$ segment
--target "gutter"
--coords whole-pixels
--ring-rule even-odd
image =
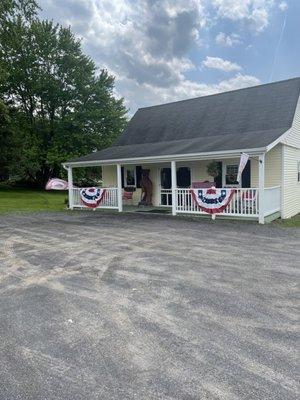
[[[82,161],[76,162],[68,162],[62,163],[63,167],[65,168],[69,166],[72,167],[82,167],[107,165],[126,164],[149,163],[167,162],[174,161],[196,161],[216,158],[230,158],[238,156],[239,157],[242,152],[249,154],[251,156],[257,156],[267,151],[266,146],[261,148],[243,149],[212,152],[196,153],[174,155],[154,156],[131,158],[116,159],[100,160]]]

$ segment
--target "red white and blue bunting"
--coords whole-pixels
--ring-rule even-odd
[[[84,188],[80,190],[80,198],[82,203],[86,206],[91,208],[95,208],[99,206],[104,197],[106,190],[104,189],[92,187],[90,188]]]
[[[192,198],[199,208],[204,211],[210,214],[214,214],[223,212],[223,211],[228,205],[232,199],[236,189],[223,189],[225,188],[217,189],[213,187],[206,189],[191,189]]]

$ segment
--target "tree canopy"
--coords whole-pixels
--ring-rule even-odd
[[[27,181],[40,185],[44,184],[50,176],[58,176],[62,174],[61,163],[65,160],[107,147],[122,131],[126,123],[126,112],[123,99],[117,99],[114,95],[114,78],[104,69],[98,71],[92,59],[83,53],[81,43],[74,35],[69,27],[64,27],[51,21],[38,19],[38,4],[33,0],[2,0],[0,7],[0,118],[1,152],[3,146],[3,155],[0,160],[0,168]]]

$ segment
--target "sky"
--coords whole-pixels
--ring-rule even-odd
[[[300,0],[96,0],[40,0],[41,16],[72,28],[77,37],[81,39],[84,51],[94,60],[99,69],[105,68],[116,77],[115,88],[116,96],[125,98],[125,104],[131,116],[138,108],[211,94],[274,81],[300,76]]]

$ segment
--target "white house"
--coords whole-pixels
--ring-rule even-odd
[[[64,165],[68,170],[70,208],[84,208],[79,196],[79,189],[72,187],[72,168],[102,166],[103,186],[107,189],[105,197],[98,208],[115,208],[122,212],[124,188],[133,192],[132,204],[138,204],[141,196],[140,181],[141,169],[149,169],[153,187],[153,206],[169,207],[173,214],[206,214],[192,201],[190,189],[193,184],[212,180],[207,171],[207,165],[213,160],[218,162],[220,173],[215,179],[215,186],[225,188],[232,187],[236,189],[233,199],[228,206],[220,215],[224,216],[257,219],[260,223],[279,217],[288,218],[300,213],[300,77],[287,80],[233,91],[139,109],[133,117],[124,132],[110,148],[68,161]],[[236,177],[241,152],[249,154],[250,158],[243,173],[242,180],[238,185]]]

